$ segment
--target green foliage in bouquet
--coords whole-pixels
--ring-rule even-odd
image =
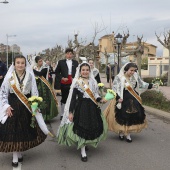
[[[98,83],[99,90],[100,92],[100,96],[103,97],[104,89],[104,84],[102,83]]]
[[[42,97],[33,96],[29,98],[28,99],[28,100],[31,106],[32,112],[32,117],[30,126],[33,128],[35,127],[35,116],[37,112],[39,109],[43,109],[44,106]]]
[[[111,100],[115,98],[116,98],[116,94],[113,90],[109,89],[108,88],[106,95],[105,96],[105,100]]]
[[[159,86],[163,86],[163,83],[161,79],[159,78],[154,78],[152,81],[153,84],[158,84]]]

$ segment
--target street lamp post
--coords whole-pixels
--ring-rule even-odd
[[[118,63],[117,68],[117,73],[119,73],[120,67],[120,48],[123,36],[122,38],[122,35],[119,33],[118,33],[115,38],[116,38],[118,47],[118,61],[117,65]]]
[[[14,54],[13,56],[14,50],[12,45],[12,62],[13,64]]]
[[[162,74],[162,61],[160,61],[160,78]]]
[[[4,3],[5,4],[9,3],[9,2],[5,0],[6,1],[0,2],[0,3]]]
[[[6,37],[7,35],[7,51],[6,49],[7,55],[7,69],[8,67],[8,38],[11,37],[16,37],[16,35],[8,35],[7,33]]]

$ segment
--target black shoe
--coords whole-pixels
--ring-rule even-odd
[[[19,163],[23,162],[23,157],[19,158],[18,157],[18,162],[21,162]]]
[[[119,134],[119,139],[122,140],[124,140],[124,136],[120,136]]]
[[[132,142],[132,139],[126,139],[127,142],[130,143]]]
[[[86,162],[87,162],[87,156],[83,157],[82,156],[81,154],[81,161]]]
[[[63,116],[60,116],[60,120],[62,120]]]
[[[88,146],[85,146],[85,151],[88,151],[89,150]]]
[[[18,162],[12,162],[12,166],[14,167],[18,167]]]
[[[50,121],[49,120],[45,120],[46,125],[47,124],[50,124]]]

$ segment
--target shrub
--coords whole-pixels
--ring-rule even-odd
[[[158,84],[161,86],[163,85],[163,83],[161,79],[162,78],[156,78],[152,80],[152,83],[155,84],[157,83]]]
[[[106,65],[105,64],[101,64],[100,69],[100,71],[99,69],[100,73],[105,73],[106,67]]]
[[[162,92],[159,92],[155,90],[147,90],[147,91],[141,94],[141,99],[142,97],[143,104],[154,108],[168,112],[170,112],[170,100],[169,100],[164,96]]]
[[[152,83],[152,80],[156,77],[146,77],[142,79],[144,80],[143,81],[148,83]]]
[[[148,65],[146,64],[142,64],[141,67],[141,69],[146,70],[148,69]]]
[[[168,73],[165,73],[161,78],[164,85],[167,85],[168,77]]]
[[[153,81],[157,80],[155,79],[160,79],[163,84],[161,85],[165,85],[167,81],[167,79],[164,75],[163,77],[147,77],[143,78],[143,82],[144,81],[148,83],[153,83]]]

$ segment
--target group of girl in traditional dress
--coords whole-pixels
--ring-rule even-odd
[[[107,132],[108,128],[113,131],[119,134],[119,139],[123,140],[126,135],[127,142],[133,142],[129,134],[133,132],[139,132],[146,127],[146,119],[140,96],[139,96],[141,88],[146,89],[152,88],[152,85],[142,81],[136,71],[136,65],[132,63],[128,63],[121,69],[119,74],[115,78],[113,85],[113,89],[117,94],[116,98],[112,100],[106,109],[103,114],[100,108],[100,103],[104,103],[108,102],[99,95],[97,82],[94,77],[93,73],[88,63],[81,63],[78,67],[74,78],[72,82],[68,97],[65,105],[63,118],[57,132],[57,142],[68,146],[77,145],[77,149],[81,149],[81,160],[84,162],[88,161],[86,152],[87,146],[97,147],[100,141],[106,139]],[[23,162],[23,157],[21,153],[42,143],[50,132],[48,130],[43,120],[47,121],[57,116],[58,112],[57,107],[57,100],[51,87],[47,80],[48,69],[43,62],[42,57],[36,57],[35,60],[36,64],[31,67],[24,56],[20,55],[15,57],[14,62],[8,71],[0,90],[0,141],[0,152],[13,152],[12,166],[17,167],[19,162]],[[36,119],[36,125],[34,128],[30,127],[32,116],[28,98],[32,96],[41,96],[47,105],[45,110],[37,110]]]
[[[77,144],[77,149],[81,148],[81,159],[83,162],[87,162],[86,147],[88,144],[96,148],[100,141],[106,138],[107,133],[107,129],[119,134],[119,139],[123,141],[126,135],[126,141],[130,143],[132,140],[130,135],[131,133],[140,132],[144,128],[146,128],[146,118],[144,110],[141,99],[139,95],[141,89],[146,90],[152,88],[153,85],[142,81],[136,69],[137,69],[136,64],[132,63],[128,63],[122,67],[119,74],[115,78],[113,85],[113,89],[116,93],[116,98],[112,100],[108,106],[105,110],[103,114],[102,113],[98,103],[104,103],[107,101],[101,98],[98,93],[98,87],[92,71],[90,69],[90,65],[86,63],[82,63],[77,69],[76,75],[73,81],[70,91],[69,96],[66,103],[65,109],[64,116],[59,128],[57,135],[59,144],[63,144],[69,146],[73,144]]]

